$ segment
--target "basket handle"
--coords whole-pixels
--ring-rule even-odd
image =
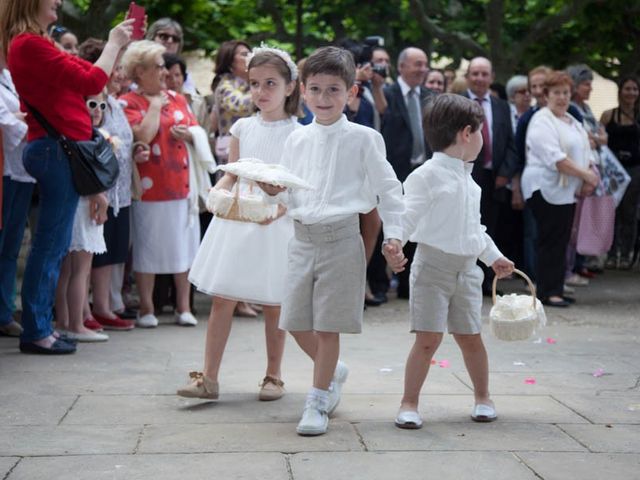
[[[530,278],[523,272],[517,269],[514,269],[513,272],[519,275],[524,278],[527,283],[532,296],[533,305],[533,309],[536,310],[536,290]],[[492,284],[492,304],[495,305],[496,303],[496,289],[498,277],[494,276]]]

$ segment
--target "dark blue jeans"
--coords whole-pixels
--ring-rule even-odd
[[[52,310],[61,264],[70,244],[74,217],[79,197],[72,183],[71,173],[68,159],[54,139],[46,137],[28,143],[23,156],[24,165],[27,172],[37,180],[39,186],[40,212],[24,274],[22,289],[22,303],[23,307],[22,324],[24,330],[21,339],[24,343],[42,339],[52,334]]]
[[[17,262],[27,220],[34,183],[14,181],[8,176],[3,176],[2,228],[0,230],[0,325],[8,325],[13,319],[12,315],[15,308],[15,290]]]

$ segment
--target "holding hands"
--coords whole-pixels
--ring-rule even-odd
[[[505,257],[501,257],[492,264],[491,267],[494,271],[498,279],[504,278],[512,274],[514,269],[514,263]]]
[[[396,239],[388,239],[383,245],[382,252],[387,263],[394,273],[398,273],[403,271],[408,260],[405,258],[400,240]]]
[[[259,187],[266,193],[271,196],[274,196],[285,191],[287,187],[276,186],[268,183],[262,182],[256,182]]]
[[[107,213],[108,201],[107,197],[105,193],[98,193],[89,197],[90,202],[90,206],[89,211],[91,220],[95,221],[96,225],[101,225],[105,223],[107,219]]]

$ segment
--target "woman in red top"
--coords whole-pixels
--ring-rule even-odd
[[[108,42],[100,59],[93,65],[58,49],[46,33],[48,26],[57,20],[57,11],[63,0],[4,0],[0,5],[0,38],[16,88],[23,102],[38,110],[59,133],[72,140],[87,140],[91,138],[91,120],[85,104],[84,96],[99,93],[105,87],[119,52],[130,40],[133,20],[127,20],[111,30]],[[68,251],[75,212],[79,197],[72,183],[69,161],[55,139],[49,138],[43,128],[30,113],[26,118],[28,126],[28,143],[23,156],[25,168],[38,182],[40,198],[40,215],[24,274],[22,289],[22,323],[24,330],[21,336],[20,349],[23,353],[57,354],[73,353],[76,346],[56,337],[52,325],[52,307],[62,259]],[[93,197],[93,207],[97,215],[99,209],[106,209],[106,197],[102,194]]]
[[[189,206],[189,160],[188,145],[194,142],[189,128],[198,124],[184,96],[166,89],[165,81],[167,74],[163,56],[166,47],[148,40],[142,40],[131,44],[123,56],[122,63],[128,77],[138,84],[137,91],[123,95],[118,99],[122,103],[136,140],[150,146],[150,160],[137,164],[142,192],[140,201],[134,201],[131,208],[132,222],[133,265],[140,297],[140,308],[137,325],[141,327],[155,327],[159,323],[154,314],[152,295],[156,274],[173,274],[176,287],[176,323],[183,325],[195,325],[197,321],[190,311],[189,297],[190,285],[187,275],[200,241],[199,219],[197,215],[192,215]]]

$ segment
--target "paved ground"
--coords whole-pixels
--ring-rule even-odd
[[[477,479],[640,479],[640,274],[608,272],[590,286],[578,291],[579,306],[563,311],[549,311],[550,323],[540,336],[524,342],[501,342],[486,334],[491,364],[491,389],[501,418],[494,424],[475,424],[468,419],[473,404],[469,380],[454,342],[447,338],[435,358],[442,363],[433,367],[421,403],[426,426],[420,431],[400,431],[392,423],[401,395],[403,363],[411,343],[406,324],[407,304],[399,300],[366,312],[364,334],[342,338],[343,358],[352,370],[328,435],[315,438],[298,438],[295,428],[309,383],[311,364],[289,340],[283,370],[288,394],[280,401],[262,404],[255,399],[264,368],[264,348],[260,320],[236,320],[221,374],[221,399],[217,402],[192,401],[174,396],[174,390],[185,382],[189,370],[201,369],[205,323],[191,329],[164,324],[155,330],[113,334],[108,344],[82,345],[76,355],[58,358],[20,355],[13,339],[0,338],[0,479],[256,479],[275,480],[472,478]],[[199,297],[200,320],[208,313],[207,299]]]

